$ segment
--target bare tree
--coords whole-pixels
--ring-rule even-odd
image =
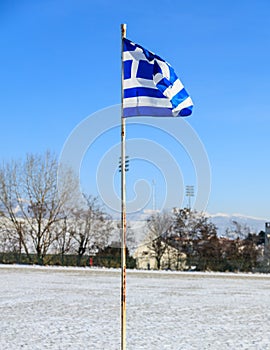
[[[149,250],[153,251],[156,261],[157,265],[157,269],[161,269],[161,260],[168,246],[168,241],[167,239],[169,235],[172,224],[172,219],[171,215],[166,212],[162,212],[160,213],[156,213],[150,216],[147,220],[147,240],[148,244],[147,245]]]
[[[75,242],[74,241],[73,233],[68,231],[68,227],[71,226],[67,223],[70,219],[66,215],[62,220],[58,222],[57,226],[55,228],[55,239],[53,243],[53,253],[54,253],[60,256],[61,260],[61,264],[64,265],[65,263],[65,255],[73,251],[74,251]]]
[[[230,238],[231,239],[237,239],[237,238],[241,239],[245,239],[251,232],[251,231],[250,227],[245,224],[242,224],[237,221],[233,220],[232,219],[232,223],[231,227],[227,228],[226,231],[226,237]]]
[[[178,236],[186,240],[191,241],[197,239],[201,239],[216,233],[215,225],[208,221],[208,217],[205,216],[204,213],[200,213],[194,210],[186,208],[180,209],[174,207],[174,220],[173,233]]]
[[[174,223],[172,231],[172,238],[177,244],[177,248],[187,255],[187,265],[191,266],[195,265],[199,266],[202,265],[204,270],[210,266],[210,258],[208,257],[210,250],[212,255],[216,260],[218,259],[220,250],[218,245],[217,232],[216,226],[212,223],[208,221],[208,217],[203,214],[196,211],[193,211],[187,208],[179,209],[174,208]]]
[[[57,223],[63,218],[66,205],[71,199],[72,194],[75,190],[77,183],[71,172],[67,170],[66,174],[59,179],[63,191],[59,191],[57,180],[58,163],[56,157],[49,152],[44,155],[27,155],[25,161],[12,162],[3,164],[0,170],[0,209],[3,216],[8,222],[14,233],[14,236],[31,262],[31,257],[30,253],[34,251],[36,254],[38,264],[43,264],[44,258],[55,239],[55,228]]]
[[[21,261],[21,256],[23,249],[23,248],[22,244],[25,238],[24,236],[26,231],[24,227],[24,222],[22,221],[18,223],[18,232],[14,227],[14,225],[10,223],[11,222],[4,217],[1,217],[0,222],[0,252],[5,253],[12,253],[18,263],[19,262]]]
[[[98,202],[97,198],[90,196],[85,196],[85,205],[78,209],[73,209],[71,213],[71,219],[69,222],[68,231],[72,236],[75,243],[73,247],[77,255],[77,261],[78,267],[81,263],[81,259],[86,252],[93,253],[100,249],[104,248],[108,243],[109,237],[113,229],[112,221],[109,215],[104,212]]]

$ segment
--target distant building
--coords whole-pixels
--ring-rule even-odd
[[[266,222],[265,225],[265,245],[269,245],[270,241],[270,222]]]
[[[161,259],[161,269],[182,270],[187,269],[185,264],[186,260],[186,255],[175,248],[169,245],[168,244]],[[136,265],[138,269],[145,269],[157,270],[157,261],[155,256],[155,252],[149,248],[149,243],[144,243],[137,248],[133,256],[136,260]]]
[[[265,256],[269,256],[270,250],[270,222],[266,222],[265,225],[265,247],[264,252],[265,250]]]

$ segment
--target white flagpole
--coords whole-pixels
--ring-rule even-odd
[[[121,350],[126,350],[126,184],[125,161],[125,141],[126,137],[125,132],[125,119],[123,116],[123,81],[124,77],[123,68],[123,40],[126,36],[126,24],[121,24],[121,40],[122,44],[121,57],[121,65],[122,69],[121,76],[121,229],[122,233],[121,248]]]

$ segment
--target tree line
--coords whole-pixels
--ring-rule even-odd
[[[26,156],[25,160],[3,163],[0,169],[0,253],[13,253],[17,256],[23,255],[25,260],[29,263],[36,263],[40,264],[49,263],[49,256],[57,255],[63,263],[66,254],[74,254],[77,258],[77,265],[81,265],[82,259],[85,254],[91,255],[105,248],[108,244],[109,238],[114,228],[111,217],[104,211],[96,198],[85,195],[83,201],[78,194],[78,181],[70,169],[60,168],[55,155],[48,151],[45,155],[36,155],[30,154]]]
[[[113,267],[120,267],[121,249],[119,245],[111,246],[112,237],[117,233],[119,243],[120,231],[120,225],[115,223],[102,207],[97,198],[86,195],[79,195],[79,181],[70,169],[60,166],[55,155],[48,151],[43,155],[28,154],[24,160],[7,162],[3,162],[0,168],[0,263],[2,257],[13,256],[17,262],[44,264],[58,264],[65,265],[69,264],[81,266],[90,264],[89,257],[92,264]],[[218,237],[216,226],[203,214],[186,208],[182,209],[175,208],[172,213],[164,212],[156,213],[150,216],[146,222],[147,247],[154,255],[158,269],[162,268],[161,262],[167,252],[170,246],[174,256],[168,256],[167,268],[170,268],[170,260],[176,259],[181,260],[185,255],[185,265],[187,269],[219,271],[253,271],[258,268],[268,269],[269,257],[265,255],[264,242],[264,232],[257,234],[251,233],[249,229],[235,222],[232,230],[227,230],[226,237]],[[128,226],[128,242],[134,244],[133,230]],[[136,267],[135,261],[128,254],[128,267]]]
[[[147,221],[147,225],[149,234],[147,238],[147,247],[155,257],[157,269],[161,268],[161,261],[166,253],[166,268],[170,268],[170,264],[174,263],[174,267],[176,266],[175,261],[185,259],[185,269],[191,269],[199,271],[241,271],[245,272],[252,271],[261,271],[268,272],[269,268],[269,257],[266,253],[265,244],[265,234],[262,230],[259,234],[252,233],[248,227],[242,225],[235,221],[233,223],[233,227],[227,229],[225,237],[219,237],[217,233],[217,228],[204,214],[193,211],[187,208],[181,209],[175,208],[172,214],[165,212],[153,214]],[[179,268],[183,270],[183,265],[179,264]]]

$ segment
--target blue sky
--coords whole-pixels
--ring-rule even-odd
[[[208,212],[238,213],[270,219],[269,153],[270,107],[270,29],[269,25],[270,5],[269,0],[207,1],[197,0],[190,2],[172,0],[162,1],[129,1],[85,0],[70,1],[2,0],[0,6],[1,53],[0,58],[0,114],[1,118],[0,139],[0,158],[7,161],[24,157],[27,152],[41,153],[49,149],[59,155],[71,131],[86,117],[103,108],[120,103],[120,23],[127,23],[127,37],[153,51],[171,63],[192,97],[195,105],[193,115],[186,120],[198,135],[206,149],[211,167],[211,192],[207,208]],[[116,134],[108,134],[109,141],[97,142],[87,153],[82,166],[82,182],[87,191],[95,193],[95,168],[107,146],[118,142]],[[142,161],[133,160],[130,167],[128,183],[130,189],[135,180],[144,176],[151,186],[152,179],[156,182],[156,206],[161,206],[165,183],[158,170]],[[196,180],[188,161],[177,152],[176,156],[183,173],[182,185],[175,177],[175,206],[179,205],[178,187],[194,184],[196,189]],[[138,127],[129,130],[127,137],[145,137],[147,131]],[[171,151],[172,143],[160,134],[155,140]],[[116,188],[118,180],[116,172],[115,177]]]

